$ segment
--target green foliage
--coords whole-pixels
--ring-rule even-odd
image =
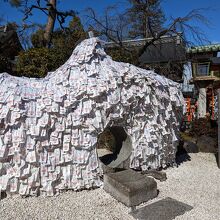
[[[210,117],[205,117],[207,118],[201,118],[197,119],[192,122],[192,127],[189,132],[189,135],[196,137],[198,137],[204,135],[205,135],[213,137],[217,137],[218,135],[218,130],[216,125],[214,125],[214,122],[210,120]]]
[[[0,73],[3,72],[9,72],[10,68],[11,70],[9,59],[4,56],[0,55]]]
[[[17,62],[17,71],[18,75],[22,76],[33,77],[44,77],[48,71],[53,69],[52,66],[51,59],[51,55],[49,49],[45,48],[32,48],[27,51],[23,52],[22,52],[19,54]]]
[[[44,38],[44,30],[42,29],[37,30],[33,35],[32,33],[31,40],[33,47],[38,48],[44,47],[45,43],[43,42],[45,41]]]
[[[136,65],[138,65],[138,55],[137,51],[132,51],[132,53],[129,51],[127,51],[118,47],[109,49],[106,50],[107,54],[111,56],[113,60],[120,62],[124,62],[129,63]]]
[[[69,27],[65,29],[65,31],[59,29],[55,31],[52,35],[52,46],[49,48],[42,47],[45,45],[43,35],[45,30],[40,29],[34,33],[31,37],[32,44],[34,48],[28,50],[19,54],[18,58],[17,67],[17,71],[20,76],[37,77],[44,77],[48,72],[56,70],[59,67],[69,58],[73,50],[77,44],[81,41],[86,38],[86,34],[81,23],[79,18],[75,16],[69,23]]]
[[[53,33],[52,38],[52,44],[54,48],[61,49],[63,50],[65,48],[72,51],[78,43],[80,41],[81,41],[86,38],[86,33],[84,30],[79,17],[75,16],[71,21],[70,20],[69,27],[64,30],[66,31],[61,30],[57,30]]]

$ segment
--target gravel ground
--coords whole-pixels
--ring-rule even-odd
[[[158,188],[160,191],[158,198],[153,201],[166,197],[170,197],[177,200],[185,203],[192,206],[194,208],[190,211],[185,213],[184,215],[176,217],[175,220],[220,220],[220,170],[217,166],[216,160],[214,154],[204,153],[199,153],[195,154],[190,154],[191,161],[185,162],[176,168],[169,169],[166,171],[167,175],[167,180],[164,182],[158,182]]]
[[[1,200],[0,203],[0,219],[42,219],[72,219],[76,220],[80,219],[84,220],[91,219],[103,219],[107,220],[111,219],[130,220],[134,220],[129,214],[129,209],[114,199],[102,189],[97,189],[95,190],[86,190],[79,192],[67,191],[56,197],[36,197],[22,198],[19,196],[15,196]],[[176,220],[198,220],[209,220],[211,219],[216,220],[220,219],[220,171],[217,167],[214,155],[210,154],[199,153],[197,154],[190,154],[192,160],[182,163],[178,168],[170,168],[165,171],[167,174],[168,179],[164,182],[158,182],[158,188],[160,192],[157,198],[148,203],[142,204],[144,205],[155,202],[165,197],[169,197],[193,206],[193,209],[183,215],[176,218]]]

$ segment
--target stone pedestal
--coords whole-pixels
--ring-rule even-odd
[[[198,118],[205,118],[206,116],[206,88],[199,88],[199,92],[198,105]]]

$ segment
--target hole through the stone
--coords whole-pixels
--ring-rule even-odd
[[[99,135],[97,148],[99,158],[101,162],[110,167],[115,168],[119,167],[121,168],[125,168],[122,163],[129,159],[131,153],[132,147],[131,140],[130,138],[125,131],[123,127],[119,126],[113,126],[107,128]]]

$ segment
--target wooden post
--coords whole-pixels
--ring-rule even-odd
[[[218,156],[217,154],[218,160],[218,166],[220,169],[220,89],[217,90],[218,100]]]

